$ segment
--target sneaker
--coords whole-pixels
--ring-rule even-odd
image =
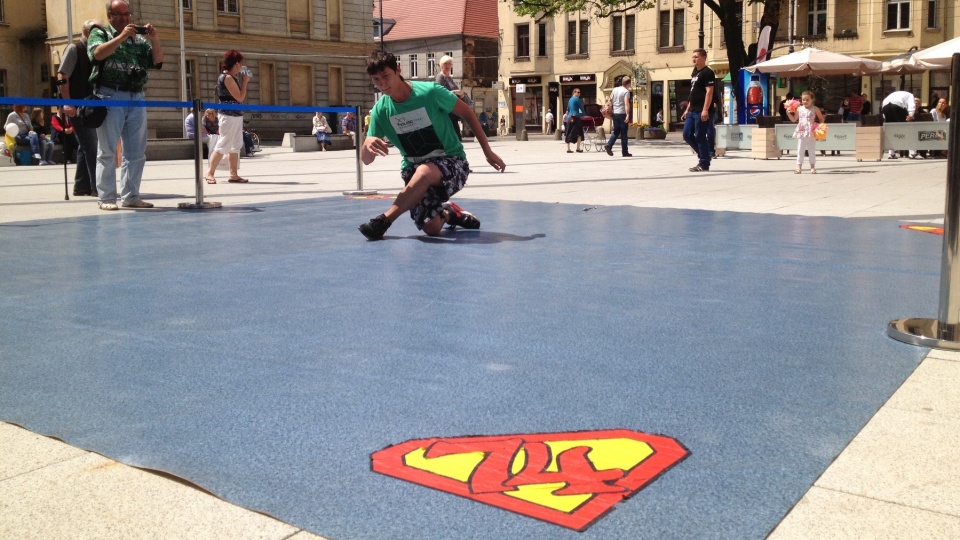
[[[40,154],[36,153],[34,155],[33,153],[33,158],[38,160],[42,160],[42,158]]]
[[[633,154],[629,153],[625,153],[627,154],[622,154],[622,157],[633,157]]]
[[[114,203],[105,201],[98,201],[98,205],[101,210],[110,211],[114,211],[118,210],[118,206]]]
[[[383,213],[373,218],[367,223],[361,224],[357,229],[369,240],[381,240],[391,224],[387,219]]]
[[[125,202],[121,205],[125,208],[153,208],[154,204],[138,199],[130,202]]]
[[[608,145],[604,145],[604,148],[607,154],[612,157],[614,155],[612,149],[612,147]]]
[[[926,159],[924,157],[924,156],[917,154],[909,156],[911,159],[920,160]]]
[[[892,152],[888,154],[888,159],[898,159],[898,156]]]
[[[459,226],[466,229],[480,229],[480,221],[472,214],[464,210],[456,204],[451,202],[447,202],[442,205],[443,209],[447,211],[447,223],[450,229]]]
[[[705,172],[709,171],[709,167],[703,167],[699,165],[696,166],[689,169],[690,172]]]

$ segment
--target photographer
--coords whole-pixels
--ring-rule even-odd
[[[124,0],[112,0],[108,5],[109,28],[96,27],[91,30],[87,45],[89,57],[94,66],[91,78],[97,93],[107,100],[140,101],[145,100],[143,90],[148,79],[147,69],[161,69],[164,56],[156,28],[149,24],[142,26],[131,24],[130,5]],[[111,106],[101,126],[97,128],[98,146],[96,174],[100,208],[104,210],[117,210],[116,170],[114,162],[117,143],[122,138],[124,146],[120,186],[121,206],[132,208],[152,208],[152,204],[141,200],[139,189],[144,166],[147,140],[147,117],[145,108],[137,106]]]

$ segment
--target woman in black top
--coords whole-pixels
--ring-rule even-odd
[[[210,157],[210,164],[205,177],[207,183],[216,184],[215,171],[224,154],[228,154],[230,174],[228,179],[229,183],[247,183],[246,179],[240,177],[238,173],[239,152],[244,147],[242,134],[243,126],[243,112],[239,110],[220,110],[218,115],[220,136]],[[225,53],[222,61],[223,71],[219,77],[216,88],[216,95],[219,103],[228,104],[241,104],[245,100],[250,74],[242,65],[243,55],[235,50],[230,50]]]

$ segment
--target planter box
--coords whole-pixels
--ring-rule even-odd
[[[666,138],[667,132],[663,130],[654,130],[656,131],[649,130],[645,130],[643,137],[645,139],[656,139],[663,140]]]

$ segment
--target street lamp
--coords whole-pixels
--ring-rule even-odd
[[[702,49],[704,48],[705,39],[704,28],[704,4],[703,0],[701,0],[700,5],[699,21],[698,42],[698,47]]]

